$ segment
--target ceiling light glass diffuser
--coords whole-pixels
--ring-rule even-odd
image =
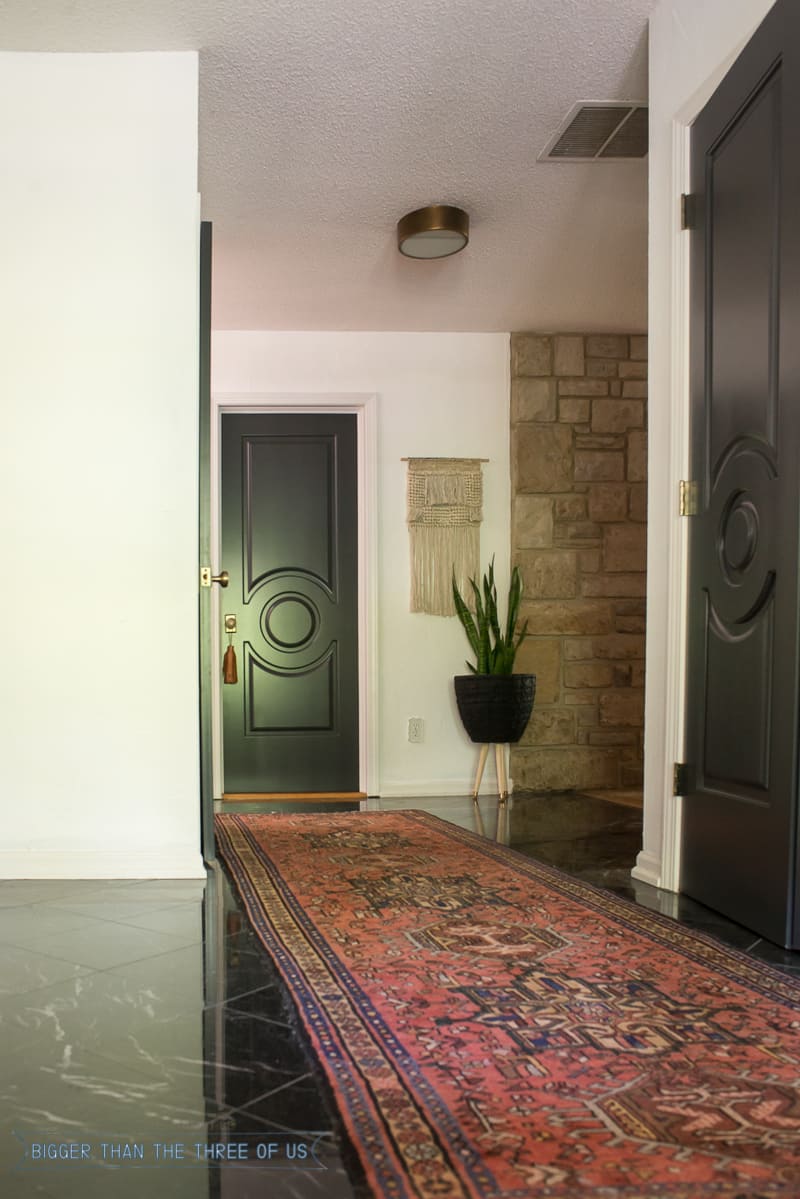
[[[445,205],[430,205],[407,214],[397,224],[398,248],[404,256],[420,259],[430,259],[447,257],[460,251],[469,243],[469,218],[466,212],[456,207]]]

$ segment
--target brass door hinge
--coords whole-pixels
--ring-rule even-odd
[[[674,763],[673,770],[673,796],[683,796],[687,794],[689,790],[689,769],[687,764],[683,763]]]
[[[679,486],[679,516],[693,516],[697,514],[699,501],[699,490],[698,483],[694,481],[681,480]]]

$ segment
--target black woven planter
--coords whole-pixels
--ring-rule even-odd
[[[533,708],[537,676],[530,674],[491,675],[477,675],[455,676],[454,681],[458,709],[466,731],[473,742],[500,744],[519,741],[526,728]]]

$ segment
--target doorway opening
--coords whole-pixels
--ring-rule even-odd
[[[378,730],[377,595],[377,397],[373,394],[264,395],[214,394],[211,405],[210,470],[211,543],[213,560],[219,566],[222,534],[222,418],[235,415],[244,417],[273,416],[297,420],[349,416],[355,423],[354,455],[348,471],[354,464],[357,543],[355,586],[357,597],[357,652],[354,667],[357,678],[357,791],[367,796],[377,793]],[[213,796],[217,801],[225,796],[222,671],[216,668],[212,674],[211,701],[211,729]],[[215,588],[212,597],[211,632],[211,662],[220,663],[228,641],[221,624],[227,609],[225,592]],[[268,636],[284,641],[279,625],[319,608],[316,596],[278,604]],[[297,799],[304,793],[331,791],[331,787],[315,785],[311,788],[264,788],[271,792],[292,791]],[[246,669],[259,671],[251,653]]]

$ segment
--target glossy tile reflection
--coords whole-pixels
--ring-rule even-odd
[[[296,1030],[293,1013],[271,963],[241,915],[222,873],[212,872],[207,885],[178,883],[0,883],[0,1191],[5,1199],[40,1195],[48,1199],[108,1195],[198,1197],[264,1195],[286,1196],[354,1194],[338,1155],[333,1119],[320,1080]],[[305,1169],[197,1161],[154,1164],[154,1145],[226,1144],[235,1139],[265,1142],[282,1137],[315,1145],[317,1162]],[[65,1142],[92,1145],[92,1164],[50,1162],[19,1171],[26,1145]],[[100,1158],[103,1145],[142,1144],[147,1152],[145,1161],[121,1164]]]
[[[154,1199],[362,1199],[366,1192],[341,1134],[327,1088],[298,1030],[295,1012],[269,956],[263,951],[222,872],[217,869],[206,882],[0,882],[0,1193],[4,1199],[94,1199],[110,1195]],[[450,799],[370,801],[371,808],[421,807],[702,931],[800,978],[800,955],[789,954],[696,903],[632,880],[629,872],[641,843],[641,811],[601,799],[564,795],[512,800],[503,808],[494,800]],[[317,1162],[307,1166],[192,1162],[188,1164],[65,1165],[18,1172],[24,1142],[66,1139],[77,1142],[165,1144],[304,1143],[315,1146]]]

